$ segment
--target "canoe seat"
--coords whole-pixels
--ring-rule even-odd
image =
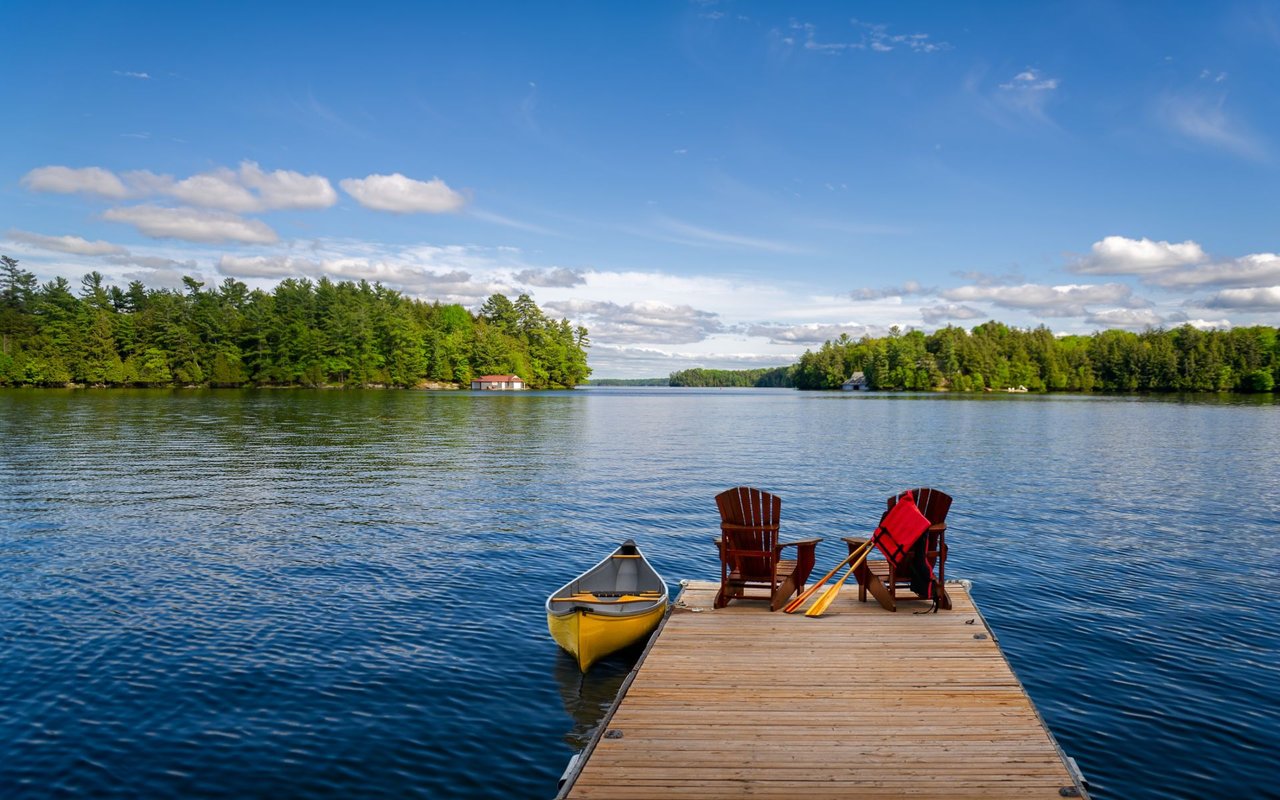
[[[714,603],[715,608],[722,608],[732,600],[750,597],[762,597],[770,600],[770,609],[775,611],[785,605],[790,596],[802,591],[814,564],[816,546],[820,538],[789,542],[778,542],[781,499],[770,493],[752,487],[737,487],[720,493],[715,499],[721,518],[721,537],[716,541],[721,563],[721,585]],[[782,550],[788,547],[796,547],[794,559],[782,559]]]

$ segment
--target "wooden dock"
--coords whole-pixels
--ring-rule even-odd
[[[949,584],[954,610],[915,615],[930,604],[916,600],[900,601],[897,613],[886,612],[873,601],[860,604],[856,585],[847,585],[824,618],[769,612],[764,602],[738,601],[721,610],[711,609],[716,583],[689,583],[624,686],[596,736],[568,771],[560,797],[617,799],[762,797],[793,798],[1034,798],[1089,797],[1083,781],[1048,731],[963,585]]]

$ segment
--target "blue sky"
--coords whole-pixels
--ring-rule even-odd
[[[997,320],[1076,334],[1111,327],[1275,325],[1280,314],[1280,137],[1280,4],[1274,3],[402,3],[9,3],[0,12],[7,35],[0,101],[8,112],[0,158],[0,249],[43,279],[99,271],[118,283],[177,286],[186,274],[214,284],[230,276],[264,288],[286,277],[377,280],[415,296],[477,307],[491,292],[530,293],[543,308],[591,328],[596,377],[654,376],[692,366],[733,368],[784,364],[831,337]]]

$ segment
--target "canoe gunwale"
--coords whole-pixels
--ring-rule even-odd
[[[669,589],[665,581],[635,544],[628,540],[594,565],[578,575],[550,595],[544,603],[545,612],[550,616],[561,617],[576,613],[590,613],[605,617],[622,619],[645,615],[669,603]],[[605,601],[600,602],[582,601],[572,602],[563,600],[552,602],[556,599],[580,593],[576,588],[583,579],[608,566],[616,556],[631,557],[632,554],[623,554],[623,550],[629,547],[634,548],[634,555],[638,557],[642,567],[641,576],[644,581],[632,594],[655,590],[660,593],[649,603],[640,602],[620,603]],[[647,579],[651,575],[654,580],[651,588]]]

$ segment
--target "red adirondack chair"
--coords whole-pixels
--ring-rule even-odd
[[[751,487],[737,487],[721,493],[715,499],[721,518],[721,535],[717,542],[721,564],[721,585],[714,602],[715,608],[722,608],[732,599],[756,597],[769,599],[771,612],[781,608],[792,595],[802,590],[815,562],[815,548],[820,538],[783,543],[778,541],[780,520],[781,499],[773,494]],[[782,550],[788,547],[796,547],[795,559],[782,559]],[[747,591],[762,592],[748,595]]]
[[[900,499],[910,493],[917,507],[930,524],[923,535],[926,539],[926,559],[936,567],[939,585],[945,584],[945,562],[947,554],[947,546],[945,541],[946,517],[952,502],[950,496],[936,489],[922,487],[897,493],[887,499],[887,511],[893,509]],[[910,586],[910,576],[906,574],[900,575],[895,564],[889,561],[886,568],[877,561],[875,565],[865,564],[854,574],[859,583],[859,600],[865,601],[868,590],[886,610],[896,611],[897,589]],[[851,553],[867,540],[860,538],[844,537]],[[937,599],[939,608],[950,609],[950,599],[941,591]]]

